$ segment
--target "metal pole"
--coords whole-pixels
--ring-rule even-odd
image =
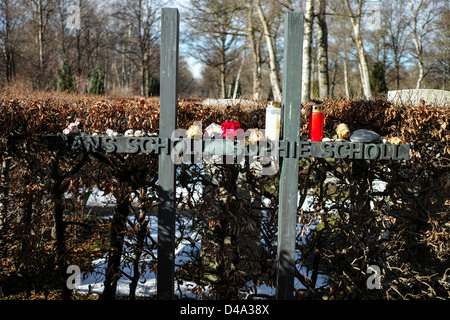
[[[174,270],[175,248],[175,216],[176,212],[175,201],[175,165],[170,156],[170,145],[168,142],[165,147],[165,151],[160,153],[159,158],[159,166],[158,175],[159,185],[158,222],[158,251],[157,274],[157,293],[158,299],[173,299],[174,291]],[[169,141],[173,132],[176,128],[177,116],[177,87],[178,67],[179,45],[179,13],[177,9],[171,8],[163,8],[161,20],[161,32],[160,101],[160,121],[159,136],[162,141]]]
[[[280,179],[278,222],[277,273],[277,299],[282,300],[288,300],[293,298],[294,286],[295,256],[296,222],[298,195],[299,152],[295,152],[282,160]],[[289,12],[285,16],[284,53],[282,106],[283,110],[283,140],[287,141],[291,144],[299,145],[300,139],[301,99],[302,69],[303,35],[303,13],[299,12]]]

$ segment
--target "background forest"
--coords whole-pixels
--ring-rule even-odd
[[[260,0],[191,0],[175,1],[147,0],[0,0],[0,85],[16,85],[23,89],[66,90],[66,91],[154,96],[159,94],[159,65],[160,9],[164,6],[178,6],[181,12],[181,28],[180,95],[185,96],[216,97],[221,98],[237,96],[256,99],[279,98],[280,88],[283,31],[282,18],[287,10],[300,10],[305,12],[303,97],[305,101],[315,97],[371,97],[388,89],[421,88],[449,89],[450,14],[448,1],[442,0],[379,1],[357,0],[307,0],[303,1],[283,0],[274,1]]]

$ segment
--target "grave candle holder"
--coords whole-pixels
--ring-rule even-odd
[[[324,115],[323,106],[321,105],[313,105],[311,111],[309,115],[309,136],[312,142],[313,141],[322,141],[323,137],[324,125]]]
[[[265,135],[269,140],[274,141],[279,140],[280,136],[281,120],[281,104],[277,102],[270,102],[266,110],[265,134]]]

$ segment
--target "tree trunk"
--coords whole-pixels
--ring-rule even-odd
[[[356,25],[354,25],[354,29],[355,39],[357,46],[359,59],[359,63],[361,68],[361,78],[364,95],[366,99],[371,99],[372,97],[372,93],[370,85],[369,70],[365,52],[363,45],[362,39],[360,33],[360,27],[359,23]]]
[[[240,78],[242,71],[242,70],[244,66],[246,55],[246,50],[244,50],[244,55],[241,62],[236,79],[233,93],[232,98],[232,99],[236,99],[239,86]]]
[[[261,62],[260,49],[260,45],[259,41],[257,42],[256,42],[254,46],[252,44],[253,52],[253,100],[259,100],[261,97]]]
[[[14,53],[14,49],[13,49],[7,44],[5,44],[3,49],[4,51],[5,62],[6,68],[6,79],[8,83],[11,83],[13,78],[15,75],[15,68]]]
[[[269,60],[269,76],[272,88],[274,100],[277,101],[281,101],[281,96],[280,79],[279,81],[277,66],[275,52],[273,42],[270,33],[268,24],[261,7],[260,1],[258,1],[256,6],[261,23],[263,27],[268,52]]]
[[[423,30],[419,30],[418,25],[418,18],[420,14],[420,9],[425,4],[421,1],[418,5],[416,12],[414,9],[414,4],[412,0],[410,0],[411,6],[411,13],[413,29],[414,42],[417,56],[419,73],[418,78],[416,84],[416,90],[421,88],[424,76],[423,51],[422,34]]]
[[[416,85],[416,89],[420,89],[422,86],[423,81],[424,77],[424,66],[422,58],[419,58],[418,65],[419,69],[419,73],[418,78]]]
[[[39,49],[39,67],[41,72],[42,72],[44,60],[43,44],[44,42],[43,22],[43,14],[42,1],[39,1],[39,31],[38,35]]]
[[[352,10],[350,5],[349,0],[346,0],[347,8],[349,12],[353,28],[354,35],[358,53],[359,61],[360,72],[361,82],[365,98],[368,99],[372,99],[372,93],[370,85],[369,70],[368,66],[365,52],[362,39],[360,32],[360,23],[362,12],[362,8],[363,0],[359,0],[358,14],[354,14]]]
[[[252,49],[253,59],[252,61],[253,65],[253,100],[259,100],[261,92],[261,64],[260,45],[260,41],[256,39],[252,15],[253,8],[253,4],[251,3],[247,13],[248,32],[248,36],[250,41],[250,45]]]
[[[399,61],[396,56],[395,58],[395,62],[396,78],[396,89],[399,90],[400,86],[400,65]]]
[[[226,97],[226,78],[227,68],[226,63],[227,65],[226,52],[226,34],[221,34],[220,37],[221,42],[220,57],[219,65],[218,67],[220,75],[220,99],[225,99]]]
[[[337,59],[334,63],[332,77],[331,76],[330,89],[330,96],[333,97],[335,96],[335,92],[336,78],[338,67],[338,63]]]
[[[220,99],[225,99],[226,97],[226,83],[225,70],[225,66],[226,65],[222,64],[220,66]]]
[[[416,51],[418,62],[419,75],[416,84],[416,89],[420,89],[421,88],[424,77],[423,53],[422,38],[420,34],[418,34],[417,25],[417,17],[413,16],[414,22],[414,31],[413,29],[414,35],[414,40]]]
[[[302,102],[308,102],[311,98],[311,49],[312,41],[313,19],[313,10],[314,12],[313,0],[306,0],[306,6],[304,20],[304,28],[303,45],[302,80]]]
[[[327,98],[329,94],[329,85],[328,62],[328,45],[327,36],[328,38],[327,26],[325,16],[326,4],[326,0],[319,0],[318,28],[318,67],[319,97],[322,99]]]
[[[10,37],[12,33],[13,23],[13,19],[11,15],[10,6],[10,1],[5,1],[3,5],[3,14],[4,18],[3,25],[4,26],[3,31],[3,36],[1,40],[3,41],[3,53],[5,61],[5,65],[6,77],[7,82],[10,83],[15,75],[15,68],[14,51],[15,53],[13,42]]]
[[[349,84],[348,73],[347,58],[347,54],[345,54],[344,61],[344,78],[345,94],[347,99],[350,99],[350,91]]]
[[[147,77],[148,68],[147,70],[148,60],[148,52],[144,52],[143,55],[143,57],[141,61],[141,95],[145,97],[145,95],[146,97],[148,92],[147,81],[148,75]]]

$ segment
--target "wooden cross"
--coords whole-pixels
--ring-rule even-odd
[[[379,160],[409,160],[409,145],[395,145],[379,143],[345,142],[322,142],[300,141],[302,64],[303,24],[303,14],[299,12],[288,12],[285,17],[283,85],[282,108],[282,126],[281,141],[268,141],[268,149],[276,152],[277,156],[283,158],[280,175],[278,217],[277,278],[277,299],[286,300],[293,298],[294,290],[295,255],[298,189],[299,158],[304,157]],[[48,135],[49,149],[73,152],[140,153],[159,155],[159,184],[158,229],[157,294],[159,299],[174,299],[175,226],[176,209],[175,204],[175,163],[171,157],[171,153],[180,139],[172,139],[172,133],[176,130],[177,110],[177,96],[179,25],[179,13],[177,9],[162,8],[161,59],[160,128],[159,137],[100,136],[72,135]],[[248,157],[255,155],[255,149],[251,146],[241,146],[240,150]],[[200,142],[200,153],[207,148],[209,143],[230,143],[230,140]],[[234,141],[235,146],[240,141]]]

